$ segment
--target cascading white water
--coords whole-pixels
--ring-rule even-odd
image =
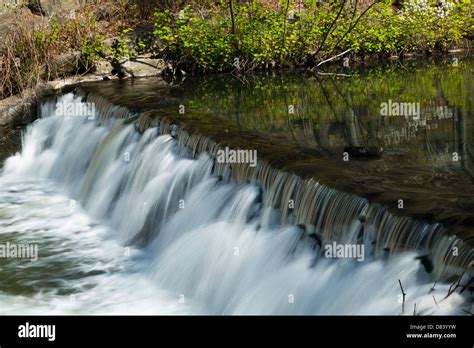
[[[458,314],[465,299],[456,293],[436,306],[432,296],[440,300],[448,291],[448,284],[438,284],[431,294],[432,282],[413,252],[401,253],[388,259],[366,257],[364,261],[319,258],[311,245],[301,242],[302,231],[294,226],[281,226],[270,218],[270,208],[262,206],[261,191],[257,183],[238,184],[212,175],[213,161],[206,153],[195,159],[172,137],[150,128],[141,136],[133,124],[119,120],[57,115],[54,102],[46,102],[41,107],[42,118],[26,129],[22,153],[7,160],[0,181],[0,244],[6,241],[37,243],[39,247],[39,261],[19,260],[4,260],[0,267],[15,270],[0,278],[0,314],[47,313],[244,314],[400,314],[399,278],[408,294],[405,307],[410,314],[415,303],[419,314]],[[80,99],[70,94],[61,97],[61,103],[81,103]]]

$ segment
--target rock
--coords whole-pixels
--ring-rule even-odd
[[[300,20],[302,20],[301,19],[300,15],[296,14],[296,11],[292,10],[288,12],[288,22],[291,24],[293,24]]]
[[[95,81],[100,80],[95,76],[90,74],[85,76],[76,76],[59,80],[42,83],[38,84],[36,87],[25,90],[22,94],[13,96],[0,100],[0,127],[20,127],[29,124],[35,120],[37,116],[36,111],[38,101],[43,99],[60,93],[62,89],[71,86],[84,82]]]
[[[101,61],[99,61],[96,66],[95,75],[97,75],[103,77],[109,77],[112,75],[113,67],[111,63],[107,61],[103,60]]]
[[[54,14],[58,15],[62,14],[66,14],[68,15],[78,9],[81,5],[81,0],[29,0],[27,6],[32,13],[43,16],[49,16]]]
[[[0,165],[9,157],[17,152],[21,149],[21,132],[22,134],[21,128],[17,128],[5,127],[0,126]]]
[[[32,122],[36,119],[37,112],[36,114],[37,101],[44,97],[55,94],[53,88],[47,84],[40,84],[35,88],[24,91],[23,95],[17,95],[9,97],[0,101],[0,127],[9,127],[11,128],[24,126]]]
[[[165,62],[161,59],[138,58],[134,60],[130,60],[122,64],[122,68],[133,77],[147,77],[160,76],[163,71],[167,66]]]
[[[433,271],[434,267],[434,265],[430,256],[428,255],[423,255],[415,258],[418,260],[420,260],[420,262],[423,266],[424,267],[426,272],[429,273],[430,273]]]
[[[120,39],[117,37],[109,37],[111,38],[106,38],[103,42],[104,49],[105,51],[109,51],[113,48],[114,44]]]
[[[303,224],[297,224],[296,227],[301,230],[301,231],[306,232],[306,226]]]
[[[100,5],[102,6],[97,7],[93,12],[95,19],[100,22],[101,21],[106,21],[113,19],[114,14],[114,10],[112,7],[104,5]]]
[[[322,241],[320,237],[315,233],[311,233],[309,234],[308,235],[309,239],[312,240],[313,244],[312,248],[314,249],[319,248],[321,251],[322,247]]]
[[[185,78],[186,72],[178,68],[173,67],[171,64],[166,64],[166,65],[163,69],[162,74],[162,78],[169,83],[170,83],[175,80],[182,80]]]
[[[80,69],[81,52],[71,52],[69,53],[54,57],[50,63],[42,68],[40,74],[40,78],[44,80],[51,80],[77,74]]]
[[[348,146],[344,148],[344,152],[348,152],[350,156],[357,157],[378,157],[382,155],[383,151],[383,147],[373,146]]]
[[[15,2],[17,1],[12,0],[0,0],[0,13],[4,12],[19,6],[20,5]]]
[[[42,6],[41,1],[39,0],[29,0],[27,5],[30,10],[33,14],[44,16],[46,15],[46,13]]]

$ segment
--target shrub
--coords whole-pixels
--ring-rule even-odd
[[[459,2],[447,1],[444,5],[438,6],[435,1],[423,0],[407,0],[402,11],[397,11],[392,5],[392,1],[384,0],[377,3],[366,12],[366,8],[351,9],[348,1],[344,9],[339,1],[319,7],[309,2],[293,22],[289,16],[286,5],[293,2],[272,2],[277,6],[262,5],[258,0],[248,4],[234,3],[236,33],[232,33],[228,1],[220,1],[218,6],[208,6],[202,9],[186,6],[177,12],[167,9],[158,8],[155,14],[155,33],[162,55],[191,70],[208,71],[222,71],[235,69],[237,57],[239,69],[274,66],[302,65],[327,58],[350,48],[356,54],[374,54],[384,56],[416,51],[423,52],[442,51],[456,45],[464,38],[472,34],[473,23],[472,16],[473,6],[469,0],[463,0]]]

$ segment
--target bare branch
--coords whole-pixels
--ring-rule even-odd
[[[316,65],[316,68],[320,66],[321,65],[336,59],[346,54],[352,50],[353,49],[347,49],[347,50],[335,56],[328,59],[324,60],[320,62]]]
[[[237,34],[236,33],[235,19],[234,6],[234,2],[233,0],[229,0],[229,8],[231,19],[231,23],[232,27],[231,30],[233,35]]]
[[[337,42],[331,51],[329,55],[332,55],[342,41],[357,25],[363,16],[376,4],[382,0],[376,0],[366,8],[360,15],[357,19],[354,24],[351,25],[348,29]]]
[[[352,77],[352,75],[339,73],[332,73],[318,72],[317,70],[316,74],[323,76],[329,76],[346,77]]]
[[[443,301],[453,294],[460,286],[461,288],[460,294],[461,293],[473,283],[474,283],[474,276],[473,278],[472,276],[466,284],[462,284],[460,283],[462,279],[468,270],[472,268],[474,264],[474,262],[471,262],[463,271],[461,275],[456,279],[453,282],[449,288],[447,295],[440,301]]]
[[[312,55],[315,56],[319,53],[324,46],[325,43],[328,37],[333,30],[333,28],[335,24],[339,18],[345,6],[347,0],[343,0],[341,3],[339,10],[335,18],[328,29],[324,34],[323,39],[319,47],[318,48]]]
[[[287,24],[287,20],[290,3],[290,0],[287,0],[286,6],[284,14],[284,25],[283,34],[282,45],[283,49],[285,49],[286,43],[286,38]]]
[[[400,287],[403,297],[402,307],[402,311],[401,314],[404,314],[405,305],[405,301],[406,293],[405,293],[400,279],[398,280]]]

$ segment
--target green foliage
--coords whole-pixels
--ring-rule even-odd
[[[127,60],[131,58],[134,54],[134,48],[132,44],[132,40],[129,35],[133,30],[132,28],[127,28],[119,30],[118,35],[119,33],[118,40],[117,38],[111,48],[111,54],[113,62],[119,62],[123,60]]]
[[[92,38],[83,38],[81,42],[82,44],[82,57],[84,66],[87,70],[94,67],[99,58],[99,57],[103,55],[105,50],[104,45],[104,35],[97,34]]]
[[[351,110],[358,113],[357,120],[375,124],[380,118],[380,104],[389,100],[420,103],[423,112],[432,112],[440,102],[440,95],[444,98],[447,105],[467,115],[471,114],[474,107],[470,93],[474,88],[474,61],[468,57],[459,57],[459,66],[453,66],[451,59],[439,63],[434,58],[420,63],[416,61],[407,64],[401,70],[398,63],[369,69],[360,69],[349,79],[339,79],[327,76],[320,78],[316,75],[308,73],[291,74],[286,72],[250,74],[243,85],[238,78],[231,75],[224,77],[206,76],[196,81],[192,80],[192,88],[186,88],[186,80],[183,87],[186,92],[182,97],[183,103],[190,106],[191,117],[202,115],[209,115],[234,119],[238,107],[239,125],[247,129],[263,131],[271,130],[285,132],[290,126],[289,121],[301,124],[305,122],[315,125],[324,124],[328,121],[343,121],[354,118]],[[294,114],[288,114],[288,105],[294,105],[296,110]]]
[[[256,1],[246,4],[234,2],[236,31],[234,36],[231,29],[231,21],[228,1],[221,0],[218,7],[193,8],[186,6],[178,12],[160,8],[156,10],[154,34],[159,44],[159,51],[167,58],[191,70],[206,71],[220,71],[273,66],[302,65],[327,58],[351,47],[354,53],[385,56],[417,51],[423,52],[442,51],[454,46],[464,38],[473,34],[473,5],[467,0],[455,3],[451,1],[444,7],[440,7],[427,0],[406,0],[404,9],[399,12],[391,5],[392,1],[386,0],[378,3],[365,13],[360,9],[355,10],[348,5],[337,18],[341,2],[320,6],[307,3],[306,7],[292,19],[289,13],[285,13],[286,1],[281,1],[278,7],[263,5]],[[290,0],[290,8],[295,11],[294,3]]]
[[[53,19],[48,27],[43,30],[37,30],[32,33],[34,43],[36,47],[36,52],[41,55],[45,56],[52,46],[53,47],[57,43],[60,37],[61,28],[57,20]]]
[[[446,7],[439,7],[429,2],[411,0],[406,2],[404,7],[398,14],[392,7],[389,2],[383,2],[374,7],[373,11],[361,21],[360,25],[352,32],[347,41],[356,52],[367,53],[373,53],[382,55],[397,54],[409,52],[423,52],[442,51],[454,46],[469,35],[469,18],[472,18],[473,5],[468,0],[456,3],[448,2]]]
[[[235,53],[234,38],[229,33],[230,23],[221,12],[216,12],[207,20],[193,14],[188,6],[175,15],[168,10],[157,12],[155,16],[156,20],[154,33],[163,47],[166,47],[168,53],[172,59],[179,59],[181,63],[195,67],[204,70],[222,70],[231,64],[234,51]]]

